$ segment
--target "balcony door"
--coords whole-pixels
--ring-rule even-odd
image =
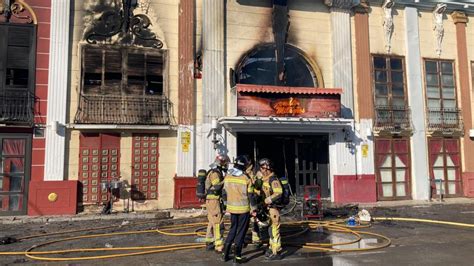
[[[9,215],[19,215],[26,214],[28,187],[30,178],[31,136],[26,134],[16,134],[14,135],[0,134],[0,216]]]
[[[451,139],[445,138],[430,138],[429,142],[430,179],[431,179],[432,196],[440,195],[440,193],[447,197],[462,196],[461,173],[461,167],[460,163],[461,161],[459,139],[455,138]]]
[[[35,72],[35,41],[36,29],[34,25],[6,23],[0,23],[0,119],[0,123],[9,124],[33,124],[33,99]]]

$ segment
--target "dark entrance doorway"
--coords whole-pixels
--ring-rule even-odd
[[[275,167],[275,171],[278,176],[287,176],[293,192],[299,196],[303,196],[304,185],[321,185],[321,195],[324,199],[330,197],[329,182],[329,154],[328,135],[281,135],[257,134],[239,133],[237,139],[237,154],[247,154],[252,158],[260,159],[267,158],[273,160]]]

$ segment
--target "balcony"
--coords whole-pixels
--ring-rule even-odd
[[[170,115],[171,103],[166,97],[160,96],[131,96],[109,95],[81,95],[78,109],[75,118],[75,124],[107,124],[130,125],[166,125],[170,123]]]
[[[463,134],[464,127],[462,119],[461,110],[454,108],[429,108],[427,111],[427,130],[430,135],[459,135],[459,136]]]
[[[27,126],[31,127],[34,122],[34,96],[31,92],[27,91],[5,91],[0,94],[0,124],[19,126]]]
[[[412,130],[411,119],[411,115],[410,108],[406,106],[376,106],[375,111],[374,132],[379,134],[398,135],[407,135],[411,134]]]

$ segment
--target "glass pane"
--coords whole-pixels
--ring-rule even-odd
[[[19,173],[23,173],[24,171],[24,159],[22,158],[7,158],[9,159],[4,159],[4,163],[3,168],[4,173],[13,174]]]
[[[455,194],[457,193],[456,188],[457,181],[456,183],[454,182],[450,182],[448,183],[449,193],[450,195]]]
[[[439,110],[440,106],[441,108],[440,100],[436,99],[429,99],[428,102],[428,108],[433,110],[434,111]]]
[[[386,84],[377,84],[375,85],[376,91],[376,96],[383,96],[387,95],[387,88]]]
[[[438,75],[436,74],[427,74],[426,77],[427,86],[439,86],[438,79]]]
[[[456,169],[454,168],[448,168],[447,171],[448,178],[447,179],[452,181],[456,180]]]
[[[396,182],[405,182],[405,178],[406,170],[405,168],[398,168],[400,169],[396,169]]]
[[[402,162],[398,156],[395,156],[395,166],[398,167],[405,167],[406,165]]]
[[[391,197],[393,196],[392,185],[393,184],[382,184],[383,194],[384,197]]]
[[[385,97],[377,97],[376,100],[376,105],[379,106],[387,106],[388,104],[388,99]]]
[[[391,78],[392,80],[390,81],[395,82],[403,83],[403,72],[392,71],[391,74]]]
[[[25,153],[25,146],[26,140],[24,139],[3,139],[3,142],[2,155],[24,155]]]
[[[456,107],[456,101],[454,100],[444,100],[443,103],[444,108],[448,110],[454,111]]]
[[[387,82],[387,72],[385,71],[375,71],[375,80],[378,82]]]
[[[426,72],[430,73],[434,73],[438,72],[437,63],[436,61],[425,61],[425,66]]]
[[[392,98],[392,105],[395,106],[399,107],[403,107],[405,106],[405,102],[404,98]]]
[[[381,182],[390,182],[394,181],[392,179],[392,173],[391,169],[382,169],[380,170]]]
[[[444,180],[444,170],[443,168],[440,168],[432,170],[434,171],[434,174],[435,180]]]
[[[380,167],[384,167],[385,169],[385,167],[389,168],[392,167],[392,163],[391,156],[389,155],[387,155],[384,161]]]
[[[445,73],[453,73],[452,63],[450,62],[442,62],[441,64],[442,72]]]
[[[22,192],[23,190],[23,176],[11,176],[10,178],[9,176],[10,182],[10,192]]]
[[[0,211],[20,211],[22,210],[23,196],[21,195],[0,195]]]
[[[405,197],[406,195],[405,187],[405,183],[397,183],[396,186],[396,195],[399,197]]]
[[[433,166],[436,167],[443,167],[444,163],[443,165],[443,157],[442,155],[438,155],[438,156]]]
[[[442,75],[442,85],[445,86],[454,86],[454,82],[453,77],[450,73],[450,75]]]
[[[396,84],[392,84],[392,94],[395,96],[404,96],[404,88],[402,83],[394,83]]]
[[[0,191],[3,191],[3,178],[4,177],[0,176]]]
[[[392,70],[402,70],[402,60],[400,59],[393,58],[391,59],[390,60],[390,66]]]
[[[386,59],[383,57],[374,57],[374,68],[381,68],[385,69],[386,67]]]
[[[442,95],[444,99],[454,99],[455,97],[455,91],[453,87],[444,87],[442,90]]]
[[[440,87],[427,87],[427,97],[430,98],[438,98],[440,97],[439,88]]]

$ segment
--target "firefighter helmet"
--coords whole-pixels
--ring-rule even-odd
[[[229,163],[230,163],[230,160],[228,156],[224,154],[218,154],[215,159],[214,163],[219,167],[223,168],[227,168]]]
[[[266,158],[263,158],[259,160],[259,166],[261,167],[265,167],[266,169],[273,170],[274,168],[273,163],[270,159]]]
[[[251,165],[251,161],[247,155],[241,155],[237,157],[234,162],[234,167],[243,171],[247,170],[247,168]]]

